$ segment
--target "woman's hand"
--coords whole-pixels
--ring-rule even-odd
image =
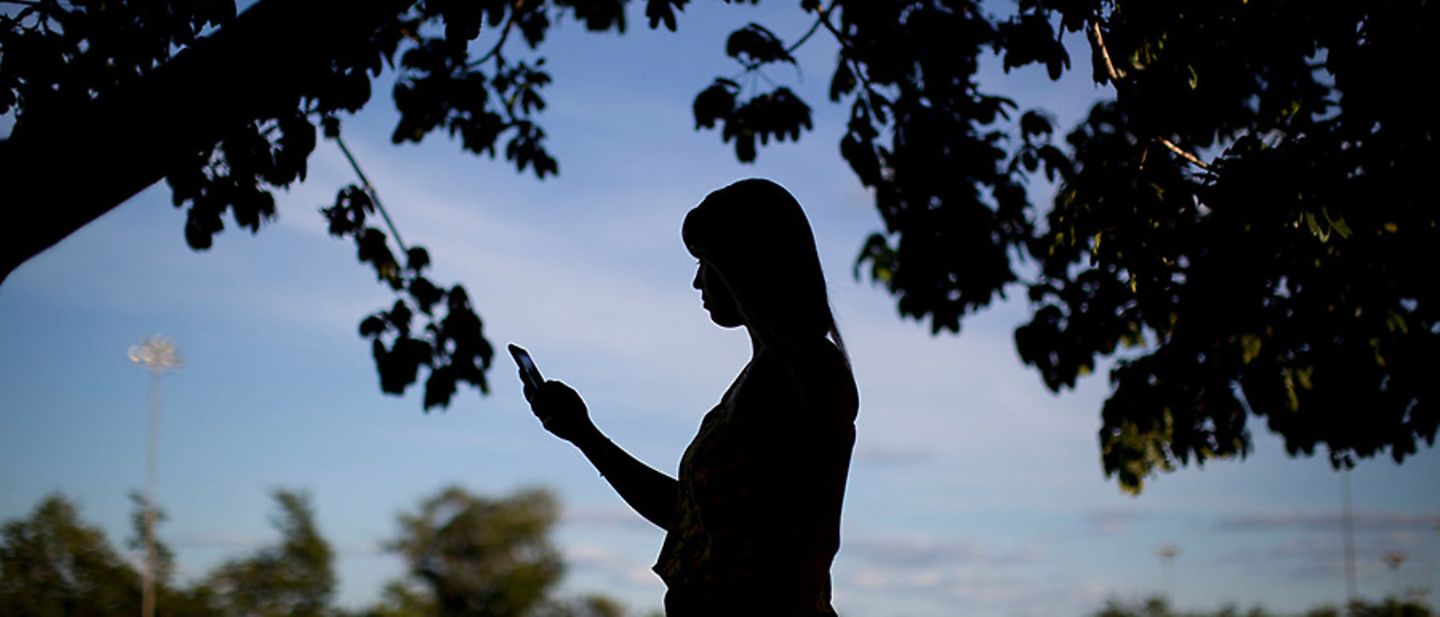
[[[547,380],[537,389],[525,388],[524,393],[531,406],[532,411],[541,422],[545,429],[560,438],[578,445],[579,441],[597,432],[588,415],[588,411],[581,397],[570,387],[559,381]]]

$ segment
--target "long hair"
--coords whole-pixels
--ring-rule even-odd
[[[681,234],[688,250],[717,271],[736,298],[741,312],[763,345],[776,351],[789,351],[808,338],[828,336],[844,355],[846,351],[829,304],[827,288],[811,228],[799,202],[781,186],[766,179],[746,179],[712,192],[685,216]]]

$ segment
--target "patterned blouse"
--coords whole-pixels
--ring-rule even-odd
[[[832,615],[829,568],[839,546],[840,512],[848,466],[855,437],[853,380],[840,388],[830,384],[802,391],[796,372],[762,355],[743,370],[715,408],[704,417],[698,433],[683,456],[679,468],[677,515],[653,569],[667,583],[666,608],[668,617],[690,617],[699,615],[812,616]]]

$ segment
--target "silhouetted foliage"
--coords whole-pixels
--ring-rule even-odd
[[[866,241],[855,267],[896,296],[900,314],[928,321],[933,332],[960,330],[960,320],[1018,283],[1027,287],[1033,318],[1014,333],[1018,352],[1053,391],[1072,386],[1106,357],[1117,358],[1100,434],[1105,471],[1133,492],[1156,470],[1249,452],[1249,416],[1264,416],[1293,456],[1324,446],[1336,468],[1387,450],[1397,462],[1434,440],[1440,417],[1426,359],[1440,350],[1436,279],[1424,270],[1435,260],[1440,213],[1429,205],[1428,171],[1436,167],[1435,114],[1406,90],[1408,63],[1434,54],[1435,4],[1416,0],[1378,4],[1154,2],[1111,0],[1017,0],[1012,16],[988,16],[977,2],[802,2],[840,43],[829,97],[851,105],[851,120],[838,148],[861,181],[872,188],[886,228]],[[980,61],[993,52],[1007,70],[1038,63],[1055,79],[1072,65],[1061,38],[1068,31],[1089,37],[1095,82],[1113,84],[1115,99],[1099,103],[1060,147],[1052,143],[1053,121],[1038,109],[1019,114],[1016,101],[983,90],[975,77]],[[696,97],[697,128],[712,128],[743,94],[724,79]],[[783,44],[746,30],[735,35],[764,51],[736,58],[751,71]],[[1061,185],[1048,210],[1032,204],[1028,187],[1038,173]],[[754,154],[736,147],[742,162]]]
[[[1108,358],[1115,362],[1099,437],[1105,470],[1132,491],[1154,472],[1250,451],[1249,418],[1261,415],[1296,456],[1323,446],[1337,468],[1386,451],[1398,462],[1435,437],[1440,418],[1425,359],[1440,351],[1436,277],[1428,275],[1440,231],[1427,177],[1437,162],[1434,111],[1409,89],[1417,60],[1435,56],[1436,4],[1419,0],[1380,3],[1016,0],[1009,15],[988,15],[978,0],[801,1],[814,26],[791,44],[758,23],[732,33],[723,49],[748,73],[795,62],[794,50],[821,30],[839,43],[828,98],[850,109],[838,150],[873,196],[885,226],[864,243],[855,268],[895,296],[900,314],[928,322],[932,332],[959,332],[962,318],[1023,284],[1034,310],[1015,333],[1017,351],[1053,391],[1070,387]],[[318,123],[338,139],[341,118],[369,102],[372,79],[388,66],[395,69],[396,144],[443,130],[469,152],[498,155],[542,179],[559,171],[537,120],[550,78],[537,51],[553,22],[573,18],[592,30],[624,32],[626,0],[404,1],[335,5],[263,0],[237,18],[231,1],[155,3],[77,1],[29,3],[0,19],[0,112],[15,111],[14,133],[0,148],[0,170],[12,174],[76,130],[123,142],[107,133],[105,110],[146,110],[217,58],[254,58],[284,71],[195,125],[188,142],[157,129],[153,155],[165,165],[105,181],[83,214],[61,216],[46,232],[3,241],[5,272],[163,174],[170,181],[176,204],[187,209],[186,237],[195,248],[209,247],[226,211],[252,232],[275,215],[271,190],[303,177]],[[358,223],[335,233],[354,236],[364,260],[401,296],[396,306],[366,319],[384,392],[402,391],[427,369],[425,406],[446,405],[460,380],[484,389],[489,347],[463,293],[448,292],[445,317],[429,313],[441,289],[395,258],[385,234]],[[693,105],[697,129],[716,129],[743,162],[771,140],[797,139],[812,128],[810,106],[783,84],[752,93],[731,77],[702,88]],[[1076,67],[1063,43],[1067,32],[1088,37],[1092,78],[1115,92],[1057,144],[1051,116],[981,87],[977,68],[992,57],[1007,70],[1039,64],[1053,79]],[[245,37],[269,26],[303,28],[336,38],[288,50],[278,65],[268,44],[309,38]],[[674,30],[686,0],[645,0],[647,24]],[[1030,191],[1040,175],[1061,185],[1051,205],[1036,205]],[[331,211],[350,213],[364,192],[346,188]],[[509,59],[506,44],[515,32],[534,58]],[[404,324],[418,312],[431,321],[416,338]],[[469,50],[482,30],[498,33],[489,49]]]
[[[456,390],[456,381],[468,382],[485,392],[489,392],[485,374],[493,356],[493,349],[482,333],[482,322],[474,312],[464,288],[458,285],[446,290],[438,287],[422,274],[430,262],[429,254],[422,246],[407,247],[403,266],[391,250],[385,232],[366,224],[367,218],[375,214],[377,206],[370,193],[360,186],[350,185],[341,190],[333,206],[322,209],[332,235],[353,237],[357,247],[357,259],[373,267],[379,280],[409,297],[397,299],[392,307],[366,317],[359,325],[360,335],[371,339],[373,352],[383,392],[399,395],[418,378],[420,366],[428,367],[430,374],[425,383],[424,408],[448,406]],[[417,331],[411,328],[417,310],[429,322]]]
[[[1343,6],[1323,3],[1183,3],[1166,5],[1127,2],[1060,8],[1069,23],[1099,24],[1116,74],[1116,100],[1100,104],[1068,137],[1072,160],[1046,224],[1025,248],[1042,270],[1028,288],[1036,307],[1032,322],[1016,331],[1017,348],[1055,390],[1071,384],[1100,358],[1131,347],[1110,375],[1115,390],[1104,406],[1101,436],[1105,469],[1132,490],[1152,471],[1249,451],[1248,415],[1264,416],[1292,454],[1310,454],[1322,444],[1337,468],[1387,450],[1398,463],[1423,440],[1433,445],[1440,414],[1426,358],[1437,351],[1436,279],[1424,270],[1435,257],[1437,221],[1425,178],[1436,161],[1433,114],[1403,92],[1397,70],[1435,44],[1422,24],[1435,22],[1434,3],[1402,2]],[[1171,154],[1166,143],[1218,153],[1206,169]],[[1096,79],[1110,80],[1108,67]]]

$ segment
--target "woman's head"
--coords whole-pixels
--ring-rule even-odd
[[[721,326],[749,325],[765,345],[785,345],[829,333],[839,342],[811,228],[798,202],[784,188],[768,180],[748,178],[713,192],[686,215],[681,234],[689,251],[701,261],[695,284],[707,292],[707,308]],[[732,310],[737,310],[743,321],[737,323]],[[726,295],[733,297],[733,308]]]

